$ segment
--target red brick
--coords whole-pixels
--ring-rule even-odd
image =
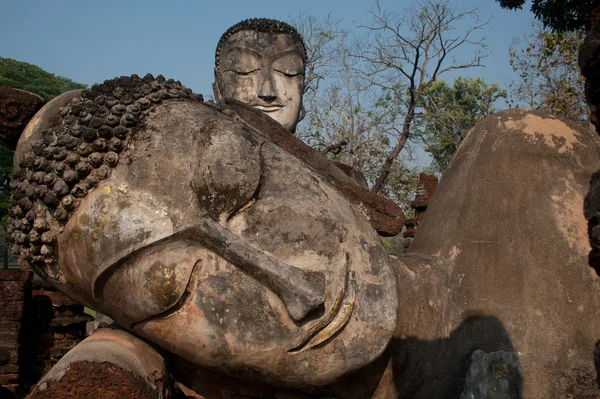
[[[2,308],[1,310],[0,308],[0,319],[3,320],[20,320],[22,316],[23,311],[21,307],[21,309],[6,309]]]
[[[7,330],[9,331],[4,330],[4,331],[0,330],[0,345],[1,345],[7,342],[16,342],[18,341],[19,331],[17,330]]]
[[[59,306],[79,304],[67,296],[58,291],[54,291],[47,289],[40,289],[32,290],[32,297],[42,297],[46,296],[49,297],[54,307],[55,306]]]
[[[5,289],[9,290],[22,291],[24,290],[26,286],[26,282],[20,281],[0,281],[0,289],[4,290]]]
[[[0,350],[0,364],[4,365],[9,364],[17,364],[18,360],[18,348],[16,344],[16,342],[14,347],[1,347]]]
[[[69,326],[82,323],[86,323],[95,319],[89,315],[79,315],[81,316],[69,317],[58,317],[51,320],[50,325],[54,327],[63,326]]]
[[[0,320],[0,331],[15,330],[19,330],[21,327],[21,323],[19,322],[7,320]]]
[[[21,300],[6,300],[1,302],[1,308],[5,310],[23,309],[24,305],[23,301]]]
[[[0,303],[1,303],[7,300],[23,300],[24,298],[24,294],[23,290],[8,290],[4,287],[0,287]]]
[[[46,332],[38,335],[34,337],[34,341],[38,341],[42,342],[47,341],[54,341],[55,339],[55,334],[54,334],[50,332]]]
[[[403,237],[406,238],[413,238],[415,236],[416,232],[416,228],[411,228],[413,229],[408,229],[403,233]]]
[[[60,348],[71,349],[77,345],[79,343],[78,342],[71,340],[56,340],[58,341],[54,341],[54,348]]]
[[[2,386],[5,389],[13,393],[16,393],[19,388],[19,385],[17,384],[7,384]]]
[[[18,374],[0,374],[0,385],[14,384],[18,382]]]
[[[75,328],[77,329],[72,329],[66,332],[66,337],[64,338],[70,339],[74,339],[78,341],[80,341],[86,336],[85,329],[83,328]]]
[[[31,280],[33,272],[27,270],[15,269],[0,269],[0,281],[22,281]]]
[[[18,373],[19,371],[19,366],[16,364],[6,364],[0,366],[0,374]]]
[[[50,348],[48,351],[49,355],[53,358],[61,359],[71,348],[57,347],[55,348]]]

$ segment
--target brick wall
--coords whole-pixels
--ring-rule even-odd
[[[21,355],[22,351],[22,339],[26,331],[24,327],[23,320],[26,315],[25,306],[31,295],[31,283],[32,273],[27,270],[1,269],[0,274],[0,398],[9,397],[20,394],[22,382],[19,378],[23,370],[24,360]]]
[[[423,219],[429,203],[438,184],[438,177],[424,173],[419,174],[419,186],[418,186],[415,200],[411,202],[410,206],[415,210],[415,218],[408,219],[405,224],[406,229],[403,234],[404,242],[404,249],[407,250],[410,246],[415,235],[416,234],[419,222]]]
[[[0,398],[23,397],[29,390],[63,355],[85,338],[87,322],[94,319],[85,313],[83,305],[77,303],[55,289],[28,270],[0,269]]]
[[[31,298],[30,304],[27,308],[28,317],[26,321],[29,325],[30,334],[23,337],[28,343],[22,342],[22,354],[27,363],[23,368],[24,375],[23,382],[23,388],[28,391],[30,387],[34,384],[63,356],[86,336],[86,323],[94,318],[84,313],[84,306],[72,300],[35,275],[32,280]]]

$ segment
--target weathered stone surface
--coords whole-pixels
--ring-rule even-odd
[[[491,116],[478,125],[467,137],[441,180],[408,254],[399,258],[402,266],[397,270],[414,284],[399,291],[400,303],[404,304],[398,331],[410,338],[401,353],[410,359],[406,374],[396,383],[410,393],[411,367],[423,374],[423,367],[429,368],[432,354],[422,349],[426,341],[440,341],[435,368],[448,371],[434,383],[426,378],[415,389],[414,397],[448,397],[453,389],[451,379],[466,378],[455,365],[466,362],[470,353],[477,348],[487,352],[500,350],[519,353],[522,378],[522,397],[551,398],[582,394],[584,387],[569,383],[561,377],[576,368],[582,375],[593,373],[591,351],[600,330],[600,320],[595,316],[600,306],[600,279],[587,265],[588,244],[582,206],[590,175],[598,163],[600,140],[588,132],[550,116],[533,111],[509,110]],[[462,327],[476,320],[481,320],[480,330]]]
[[[287,384],[321,385],[371,362],[383,351],[394,330],[397,311],[395,279],[380,240],[360,210],[351,204],[331,183],[301,161],[254,132],[247,125],[210,106],[186,98],[160,102],[142,116],[136,134],[127,141],[123,159],[100,184],[88,191],[67,221],[46,218],[32,226],[51,234],[56,265],[38,270],[70,296],[93,307],[154,342],[173,344],[172,351],[198,365],[217,368],[225,373]],[[55,306],[45,317],[50,326],[63,324]],[[64,346],[56,342],[46,351],[51,356]],[[48,205],[42,199],[34,204],[41,213]],[[22,140],[34,140],[40,133],[34,130]],[[174,330],[183,332],[175,342],[170,339]],[[114,81],[105,87],[118,91],[119,87]],[[176,141],[169,127],[177,125]],[[22,141],[19,148],[33,148]],[[228,343],[214,344],[215,337]],[[44,294],[34,297],[44,303]],[[74,102],[62,109],[74,109]],[[167,213],[155,211],[158,205]],[[20,171],[27,179],[27,168]]]
[[[254,131],[309,165],[336,187],[351,201],[365,213],[374,229],[383,236],[393,236],[399,233],[403,226],[405,219],[403,212],[395,203],[372,192],[367,189],[356,184],[355,180],[331,163],[326,160],[321,153],[303,143],[302,141],[288,132],[266,115],[246,106],[241,102],[231,99],[223,99],[223,105],[231,108]]]
[[[594,397],[593,368],[589,351],[600,328],[594,314],[600,303],[598,278],[585,264],[588,248],[581,205],[590,172],[597,165],[600,141],[548,115],[520,110],[505,111],[488,118],[469,134],[440,184],[410,252],[391,264],[371,226],[394,225],[400,218],[375,197],[369,207],[350,178],[292,140],[279,124],[243,104],[227,101],[217,106],[204,105],[162,89],[160,79],[129,91],[135,79],[122,78],[93,89],[106,93],[106,118],[74,120],[78,108],[74,97],[62,111],[64,132],[84,140],[71,160],[78,174],[88,176],[101,160],[95,154],[108,145],[98,137],[117,133],[100,125],[136,124],[132,134],[123,134],[119,159],[98,181],[90,178],[57,206],[63,183],[37,192],[26,185],[57,180],[45,170],[50,156],[62,158],[60,145],[51,152],[24,138],[19,148],[36,153],[36,162],[23,162],[21,192],[33,201],[15,205],[14,216],[33,205],[38,216],[29,227],[20,218],[13,221],[16,230],[31,229],[27,236],[17,232],[14,241],[43,241],[45,278],[75,299],[102,311],[143,338],[162,347],[175,376],[197,396],[313,397],[442,398],[505,392],[527,398]],[[125,370],[147,382],[165,373],[162,358],[147,344],[127,333],[101,330],[69,352],[38,384],[40,391],[52,392],[53,383],[64,391],[73,365],[83,364],[70,386],[78,389],[83,371],[103,363],[118,376]],[[128,94],[140,90],[148,102],[145,111],[126,119]],[[53,356],[70,346],[59,342],[43,349]],[[32,259],[42,247],[24,245]],[[70,128],[81,123],[96,127],[81,131]],[[49,216],[44,211],[64,209]]]
[[[592,14],[589,18],[589,28],[584,42],[581,46],[579,52],[579,65],[583,75],[586,79],[586,98],[590,111],[590,120],[594,125],[598,134],[600,134],[600,119],[598,113],[600,106],[600,74],[598,66],[600,61],[600,2],[592,12]],[[590,254],[589,263],[596,271],[596,273],[600,273],[600,228],[599,224],[600,210],[600,170],[593,174],[590,182],[589,191],[585,200],[585,212],[588,223],[588,228],[590,243],[592,248]]]

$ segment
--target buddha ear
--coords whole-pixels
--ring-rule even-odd
[[[216,67],[214,70],[214,83],[212,84],[213,92],[215,98],[215,102],[217,102],[222,99],[222,96],[220,92],[219,85],[219,83],[217,69]]]
[[[37,112],[41,109],[45,102],[43,98],[35,94],[22,90],[5,87],[0,87],[0,145],[12,150],[14,150],[21,134],[29,122]]]
[[[298,123],[304,119],[306,115],[306,111],[303,102],[299,111],[299,112],[297,120],[297,124]]]

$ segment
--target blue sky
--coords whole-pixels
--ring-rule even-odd
[[[179,80],[191,89],[208,97],[212,94],[214,51],[220,36],[226,29],[243,19],[255,17],[266,17],[287,21],[305,13],[342,20],[342,28],[357,31],[356,24],[370,22],[368,11],[374,2],[367,0],[306,0],[299,2],[264,0],[253,1],[213,0],[175,0],[171,1],[139,0],[110,0],[96,1],[74,0],[0,0],[1,19],[0,30],[0,56],[35,64],[47,71],[89,85],[117,76],[149,73]],[[485,66],[446,75],[440,78],[450,81],[457,76],[483,77],[487,82],[498,82],[503,86],[514,75],[508,63],[508,48],[514,38],[530,32],[534,17],[529,11],[508,11],[501,9],[494,0],[449,0],[465,7],[479,6],[481,18],[492,18],[484,33],[490,54],[484,61]],[[399,11],[411,4],[409,0],[381,0],[382,8]],[[469,56],[468,50],[456,56]]]
[[[261,0],[257,1],[203,0],[191,1],[175,0],[170,2],[145,0],[119,1],[111,0],[97,1],[67,0],[45,1],[21,0],[0,0],[2,15],[0,27],[0,56],[36,64],[47,71],[86,84],[99,83],[108,78],[135,73],[142,75],[148,72],[179,80],[198,93],[209,94],[212,90],[214,49],[219,38],[227,28],[243,19],[251,17],[266,17],[284,20],[309,12],[317,16],[331,14],[333,18],[343,20],[344,27],[354,30],[354,22],[368,23],[369,19],[367,11],[373,3],[359,0],[306,0],[299,2]],[[492,17],[492,23],[485,31],[491,55],[484,61],[486,67],[460,72],[464,75],[484,77],[488,81],[502,82],[512,75],[508,60],[508,47],[514,38],[530,31],[533,15],[527,11],[515,12],[502,10],[494,0],[464,0],[466,6],[479,5],[481,17]],[[411,2],[381,0],[385,9],[400,10]],[[449,81],[456,76],[447,76]]]

